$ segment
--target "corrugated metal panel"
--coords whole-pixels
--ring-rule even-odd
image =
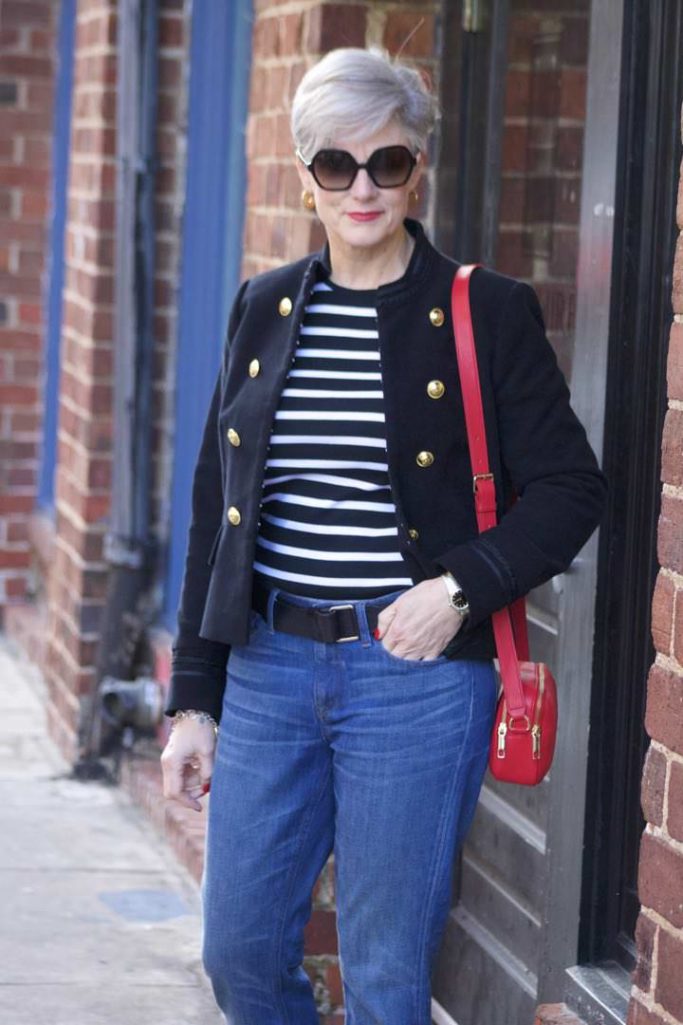
[[[230,305],[240,277],[245,184],[244,136],[247,112],[251,48],[252,0],[236,0],[230,3],[197,3],[193,4],[188,129],[188,153],[181,268],[174,460],[164,618],[166,627],[173,633],[189,528],[192,475],[202,427],[220,357]]]

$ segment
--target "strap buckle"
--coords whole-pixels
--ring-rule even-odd
[[[333,605],[323,609],[317,609],[318,614],[322,614],[327,615],[339,611],[349,610],[354,611],[354,604],[341,604],[339,605]],[[357,634],[336,638],[335,643],[359,640],[361,635],[358,632]]]
[[[483,480],[493,480],[494,476],[492,473],[482,473],[480,474],[475,474],[473,477],[473,491],[475,494],[477,493],[478,481]]]

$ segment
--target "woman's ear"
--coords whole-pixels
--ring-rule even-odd
[[[425,154],[421,151],[420,151],[418,159],[411,176],[410,183],[411,189],[415,189],[417,186],[423,174],[427,168],[427,159]]]
[[[296,168],[302,187],[312,192],[314,181],[312,175],[299,156],[295,157]]]

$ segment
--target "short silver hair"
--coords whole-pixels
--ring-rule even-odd
[[[308,70],[300,82],[293,98],[291,112],[291,129],[295,146],[307,161],[320,149],[331,145],[337,138],[364,139],[380,131],[394,118],[404,128],[412,151],[423,150],[439,115],[438,102],[418,70],[392,57],[381,48],[373,46],[367,49],[349,47],[333,49]]]

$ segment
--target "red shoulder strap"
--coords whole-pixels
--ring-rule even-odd
[[[456,352],[463,399],[472,472],[477,522],[480,533],[497,524],[495,481],[490,470],[479,375],[469,299],[469,283],[472,272],[482,264],[460,265],[454,277],[451,300]],[[523,716],[526,711],[520,675],[519,659],[528,660],[528,645],[524,597],[509,607],[505,607],[493,613],[492,620],[500,669],[508,712],[512,717]],[[516,629],[513,633],[512,612]]]

